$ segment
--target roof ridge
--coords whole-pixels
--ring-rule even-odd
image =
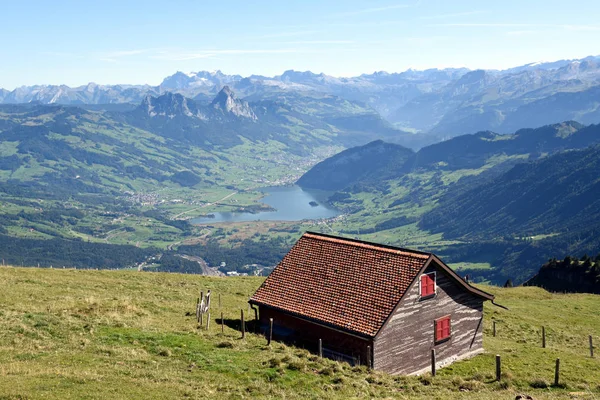
[[[323,234],[307,231],[301,236],[335,243],[351,245],[351,246],[380,251],[382,251],[393,254],[407,256],[419,259],[427,259],[433,254],[405,249],[379,244],[366,242],[358,240],[346,238],[335,237]]]

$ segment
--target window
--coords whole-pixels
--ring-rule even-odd
[[[425,274],[421,275],[420,282],[420,294],[421,298],[435,295],[436,290],[435,277],[435,273],[431,273],[429,274]]]
[[[435,343],[449,338],[451,334],[451,322],[450,315],[442,318],[435,320]]]

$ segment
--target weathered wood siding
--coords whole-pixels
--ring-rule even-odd
[[[366,364],[367,356],[367,346],[370,346],[372,354],[373,344],[372,339],[365,338],[345,333],[310,321],[304,320],[265,306],[259,306],[259,315],[261,331],[266,333],[269,325],[269,318],[273,318],[274,322],[273,335],[275,339],[282,340],[286,342],[295,344],[315,352],[318,347],[318,340],[321,339],[326,354],[328,349],[348,356],[343,360],[350,361],[349,359],[360,360],[360,364]]]
[[[393,374],[412,374],[425,372],[431,368],[431,349],[435,348],[438,368],[459,359],[467,357],[482,351],[482,337],[483,299],[468,292],[460,286],[433,262],[424,273],[436,272],[436,280],[437,288],[435,298],[419,299],[419,279],[411,286],[390,318],[375,338],[374,347],[374,368]],[[451,315],[451,338],[436,345],[434,336],[435,320],[448,315]]]

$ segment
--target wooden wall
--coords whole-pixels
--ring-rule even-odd
[[[298,318],[271,308],[263,306],[259,306],[259,316],[261,331],[265,332],[269,325],[269,318],[273,318],[274,322],[273,337],[276,339],[295,344],[310,350],[316,353],[318,346],[318,340],[321,339],[325,353],[330,350],[347,355],[348,359],[344,360],[354,359],[356,363],[360,360],[360,364],[366,364],[367,356],[367,345],[373,350],[373,344],[372,339],[365,338],[345,333],[313,322]]]
[[[429,371],[431,364],[431,349],[435,348],[438,368],[456,360],[470,356],[482,351],[483,299],[466,291],[433,262],[424,273],[436,271],[437,291],[435,297],[421,300],[419,296],[419,279],[410,287],[394,313],[375,338],[374,349],[374,368],[393,374],[413,374]],[[434,320],[447,315],[451,315],[451,338],[442,343],[434,344]]]

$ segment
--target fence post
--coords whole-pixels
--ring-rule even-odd
[[[196,318],[197,322],[199,322],[200,306],[200,298],[197,298],[196,311]]]
[[[431,374],[432,376],[436,376],[436,354],[435,349],[432,349],[431,352]]]
[[[554,381],[554,385],[557,386],[559,385],[559,381],[560,365],[560,358],[557,358],[556,360],[555,373]]]
[[[242,339],[245,338],[245,327],[244,312],[242,308],[241,313],[241,325]]]
[[[224,331],[224,319],[223,312],[221,312],[221,332],[223,335]]]
[[[493,337],[496,337],[496,321],[493,321]]]
[[[591,357],[593,358],[594,356],[593,339],[592,335],[589,335],[589,340],[590,356]]]
[[[269,346],[271,345],[273,330],[273,318],[270,318],[269,321],[269,329],[268,340],[267,345]]]
[[[500,381],[501,379],[501,357],[500,355],[496,355],[496,381]]]
[[[542,326],[542,348],[546,348],[546,335],[545,328],[546,327]]]
[[[322,344],[322,339],[319,339],[318,344],[318,354],[321,359],[323,357]]]

